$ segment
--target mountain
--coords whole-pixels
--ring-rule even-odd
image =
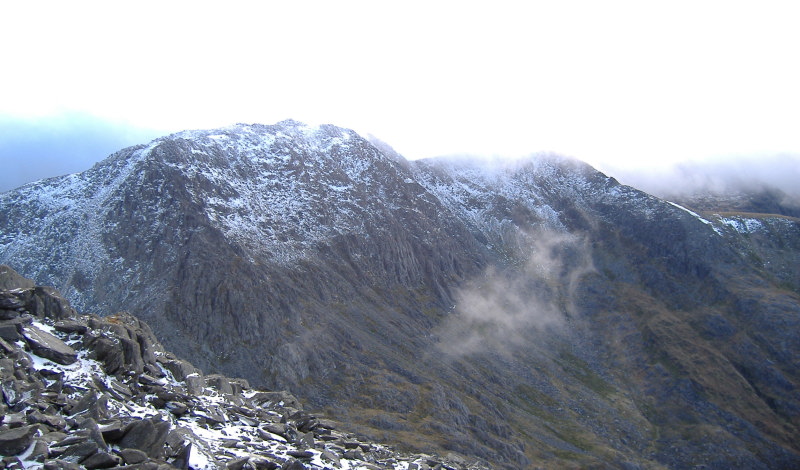
[[[291,391],[319,413],[346,423],[372,439],[399,443],[418,452],[459,453],[504,468],[562,467],[677,468],[704,464],[707,468],[792,468],[800,465],[798,371],[800,296],[798,220],[782,215],[697,212],[628,187],[580,162],[549,154],[512,161],[445,158],[408,162],[384,145],[375,145],[347,129],[285,121],[272,126],[238,125],[223,129],[181,132],[117,152],[84,173],[36,182],[0,195],[0,261],[42,284],[55,285],[80,311],[127,311],[151,325],[166,347],[205,370],[244,378],[257,387]]]
[[[355,468],[481,468],[464,461],[398,453],[383,445],[366,442],[338,429],[338,423],[319,418],[303,410],[301,403],[288,392],[253,390],[245,380],[216,375],[204,375],[190,363],[165,350],[147,324],[124,312],[104,317],[78,314],[58,292],[23,278],[6,266],[0,266],[0,376],[2,380],[0,439],[3,468],[101,469],[105,468],[252,469]]]

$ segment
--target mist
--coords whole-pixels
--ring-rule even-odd
[[[570,317],[574,312],[574,298],[577,287],[583,276],[594,271],[587,240],[583,237],[566,233],[540,230],[533,232],[520,232],[521,238],[527,241],[520,265],[502,270],[495,267],[488,268],[483,276],[456,292],[454,312],[437,331],[440,349],[448,355],[459,356],[486,352],[509,354],[516,348],[551,335],[558,335],[567,332]]]
[[[783,204],[800,208],[800,154],[777,154],[765,156],[749,156],[721,158],[682,162],[664,166],[647,168],[631,168],[613,164],[605,165],[598,165],[598,168],[622,182],[657,196],[667,198],[677,198],[704,195],[733,195],[744,192],[753,192],[767,190],[777,190],[785,193]]]
[[[135,127],[122,122],[110,121],[85,113],[72,112],[49,117],[24,120],[4,116],[0,116],[0,166],[3,170],[0,174],[0,193],[37,180],[82,171],[120,149],[133,145],[146,143],[165,132]]]

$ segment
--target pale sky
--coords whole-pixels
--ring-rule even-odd
[[[800,3],[788,1],[457,1],[401,1],[181,2],[177,1],[93,2],[71,1],[0,3],[0,164],[13,174],[22,168],[50,170],[36,158],[78,168],[53,166],[54,174],[82,170],[120,148],[178,130],[227,126],[238,122],[270,124],[288,118],[312,123],[331,123],[376,136],[410,159],[457,153],[516,155],[547,151],[573,156],[602,168],[656,166],[673,161],[800,153]]]

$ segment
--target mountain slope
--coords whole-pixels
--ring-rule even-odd
[[[409,162],[376,147],[350,130],[286,121],[273,126],[239,125],[224,129],[183,132],[116,153],[87,172],[28,185],[0,196],[0,261],[41,282],[57,286],[78,308],[101,311],[128,310],[151,324],[167,346],[207,370],[245,377],[255,385],[289,390],[330,415],[359,426],[363,432],[422,450],[456,451],[515,468],[549,465],[681,467],[702,464],[712,467],[790,468],[798,463],[797,332],[800,304],[791,269],[775,270],[755,262],[795,251],[797,222],[785,218],[787,227],[754,238],[735,231],[730,218],[702,216],[624,185],[579,162],[554,156],[538,156],[509,163],[448,158]]]
[[[5,468],[140,468],[245,469],[364,468],[402,469],[437,465],[448,469],[465,468],[465,461],[452,462],[431,456],[399,454],[382,445],[359,441],[355,436],[337,430],[338,424],[309,414],[295,398],[287,392],[251,390],[246,380],[203,373],[164,349],[146,324],[124,312],[105,317],[77,314],[57,292],[23,278],[6,266],[0,266],[0,377],[2,381],[0,447]]]

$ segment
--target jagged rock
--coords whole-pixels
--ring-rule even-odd
[[[57,320],[75,316],[76,312],[65,298],[60,295],[57,290],[52,287],[46,286],[36,286],[33,290],[33,294],[31,300],[26,306],[27,310],[32,314],[41,318],[49,318]]]
[[[125,464],[130,465],[141,463],[148,459],[148,454],[138,449],[124,448],[119,450],[119,454],[123,460]]]
[[[37,423],[45,425],[52,431],[61,431],[65,430],[67,425],[66,421],[63,417],[55,415],[47,414],[35,410],[28,414],[28,422],[31,424],[37,424]]]
[[[102,451],[100,451],[88,457],[80,462],[82,466],[89,470],[110,468],[118,465],[120,461],[118,457],[112,454]]]
[[[163,458],[165,441],[170,430],[170,422],[152,419],[140,419],[132,422],[127,426],[124,435],[118,444],[121,448],[131,448],[138,449],[146,453],[152,458]]]
[[[249,457],[242,457],[240,458],[236,458],[231,460],[226,463],[226,470],[240,470],[250,461]]]
[[[265,459],[259,458],[252,458],[250,461],[251,464],[253,464],[256,470],[276,470],[280,468],[280,465],[274,462]]]
[[[0,290],[26,289],[35,287],[35,283],[33,281],[22,276],[8,266],[4,265],[0,265]]]
[[[98,423],[93,418],[88,418],[79,424],[79,432],[86,434],[89,439],[97,444],[99,449],[107,452],[108,447]]]
[[[339,456],[327,448],[323,448],[321,451],[321,455],[322,459],[326,460],[334,464],[334,466],[338,467],[341,465]]]
[[[0,455],[11,456],[20,454],[28,448],[32,444],[34,436],[40,427],[34,425],[4,430],[0,430]]]
[[[45,470],[82,470],[82,467],[76,463],[63,460],[59,459],[50,459],[45,462],[43,468]]]
[[[102,435],[104,441],[112,443],[118,442],[125,434],[125,425],[119,420],[110,420],[98,424],[98,428]]]
[[[292,408],[302,410],[302,405],[296,397],[290,393],[285,391],[259,391],[251,397],[251,401],[257,406],[263,406],[268,407],[272,405],[276,405],[282,408]]]
[[[19,403],[22,396],[20,381],[13,378],[4,379],[0,385],[2,392],[3,399],[9,407],[14,407]]]
[[[181,381],[185,380],[188,376],[197,372],[193,365],[186,361],[175,359],[171,359],[173,360],[159,361],[166,369],[170,371],[175,379]]]
[[[49,447],[47,443],[43,440],[37,438],[34,443],[34,447],[28,456],[28,460],[32,460],[38,462],[44,462],[49,456]]]
[[[289,461],[285,463],[281,466],[281,470],[305,470],[306,466],[298,460],[290,459]]]
[[[77,361],[77,352],[58,338],[49,333],[32,326],[26,326],[22,328],[21,334],[24,338],[35,354],[61,364],[69,365]]]
[[[107,417],[109,413],[108,408],[108,396],[103,393],[99,393],[94,390],[89,390],[79,401],[69,408],[68,413],[72,416],[79,416],[83,418],[91,418],[98,421]]]
[[[88,330],[88,326],[84,323],[75,320],[69,319],[66,319],[58,321],[54,324],[54,328],[58,331],[65,333],[73,333],[83,335]]]
[[[203,394],[204,389],[205,385],[205,380],[203,376],[197,373],[193,373],[185,377],[185,382],[186,388],[188,393],[194,395],[199,395]]]
[[[67,447],[61,452],[58,453],[58,459],[74,463],[79,463],[88,457],[96,453],[99,449],[98,445],[93,441],[84,438],[79,442],[71,445]],[[51,452],[56,452],[56,448],[51,448]]]
[[[188,412],[189,407],[185,403],[174,401],[170,401],[165,403],[165,408],[169,410],[173,414],[178,417],[182,416]]]
[[[21,338],[18,329],[16,322],[8,321],[0,323],[0,337],[4,340],[12,342],[16,341]],[[0,319],[2,319],[2,314],[0,311]]]

